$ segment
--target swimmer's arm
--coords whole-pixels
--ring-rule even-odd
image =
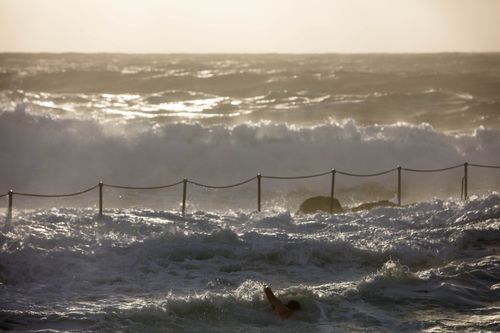
[[[264,291],[268,300],[275,309],[281,309],[279,308],[285,307],[284,306],[280,300],[276,297],[269,286],[265,286],[264,289]]]
[[[265,285],[264,290],[264,291],[268,300],[271,304],[275,313],[276,314],[282,319],[286,319],[290,317],[292,315],[292,311],[281,302],[273,293],[270,287],[266,286]]]

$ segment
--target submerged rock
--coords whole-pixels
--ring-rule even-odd
[[[297,213],[313,213],[319,211],[330,213],[331,198],[324,196],[315,196],[307,199],[301,204]],[[369,202],[358,205],[349,209],[343,209],[338,199],[334,198],[333,205],[333,213],[342,213],[347,211],[358,212],[356,211],[368,210],[379,207],[393,207],[398,205],[388,200],[382,200],[373,202]]]
[[[354,212],[364,210],[369,210],[378,207],[392,207],[397,206],[396,204],[388,200],[380,200],[380,201],[364,203],[358,206],[354,207],[353,206],[350,210]]]

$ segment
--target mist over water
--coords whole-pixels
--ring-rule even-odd
[[[14,216],[0,230],[0,330],[29,331],[205,331],[396,332],[495,331],[498,324],[499,272],[500,170],[468,167],[469,201],[460,201],[463,167],[440,173],[402,173],[402,206],[355,213],[299,215],[295,213],[305,197],[330,194],[330,175],[304,180],[262,180],[262,213],[257,213],[257,181],[232,189],[210,190],[188,184],[187,216],[179,214],[183,185],[163,190],[144,191],[104,188],[105,218],[96,218],[97,190],[72,198],[38,198],[14,196]],[[500,58],[499,54],[387,55],[228,55],[0,54],[0,195],[8,191],[56,194],[77,191],[94,186],[101,180],[110,185],[155,186],[175,183],[184,178],[210,185],[230,185],[260,174],[271,176],[301,176],[336,170],[354,173],[372,173],[396,168],[433,169],[468,163],[500,165]],[[335,195],[344,207],[382,199],[396,201],[397,173],[363,179],[336,175]],[[305,308],[294,321],[284,322],[274,318],[262,294],[262,283],[270,283],[283,299],[298,298]]]
[[[88,187],[100,180],[116,184],[146,186],[172,183],[186,177],[210,184],[226,184],[253,177],[257,173],[290,176],[311,174],[335,169],[357,173],[369,173],[390,169],[400,164],[406,167],[430,169],[470,162],[485,164],[500,164],[500,116],[497,108],[500,98],[500,58],[497,54],[387,55],[167,55],[1,54],[0,59],[0,119],[3,162],[0,171],[10,176],[0,180],[0,192],[13,188],[25,191],[65,192]],[[270,187],[287,196],[293,191],[325,193],[329,188],[313,183],[269,183]],[[440,186],[451,190],[436,192],[443,198],[457,195],[456,185],[462,175],[453,172],[440,175]],[[437,183],[432,177],[424,177],[415,183],[408,174],[407,202],[422,198],[419,184],[427,185]],[[478,189],[494,190],[499,178],[487,172],[470,183]],[[394,187],[394,177],[367,180],[383,191],[376,196],[387,197]],[[356,179],[339,179],[339,187],[345,186],[350,194],[357,185]],[[347,200],[361,200],[359,193]]]
[[[6,112],[0,115],[0,138],[3,145],[2,173],[10,176],[1,179],[0,183],[3,194],[12,188],[20,192],[51,193],[67,193],[87,188],[102,180],[106,183],[133,186],[154,186],[175,183],[184,177],[207,184],[216,185],[232,184],[255,176],[257,172],[267,175],[289,176],[306,175],[335,169],[357,173],[371,173],[391,169],[403,162],[405,167],[431,169],[460,164],[467,161],[499,165],[500,129],[477,128],[473,133],[456,136],[440,132],[425,124],[418,125],[404,124],[360,126],[352,120],[336,123],[332,122],[310,127],[298,127],[287,124],[260,123],[229,126],[217,125],[206,127],[199,124],[163,124],[148,130],[142,127],[108,124],[102,125],[89,120],[84,121],[71,119],[60,120],[31,115],[21,108],[14,112]],[[420,198],[459,196],[463,170],[459,169],[437,174],[404,174],[405,201],[410,202]],[[347,202],[380,199],[393,199],[396,175],[392,174],[368,179],[337,176],[337,187]],[[272,195],[296,195],[296,201],[312,194],[329,194],[329,176],[318,179],[295,181],[279,181],[265,180],[265,195],[271,196],[269,191],[278,191]],[[498,170],[470,169],[471,189],[475,189],[477,194],[498,188]],[[241,202],[235,208],[255,208],[255,183],[241,188]],[[227,202],[226,194],[233,196],[235,192],[220,190],[209,208],[231,209],[234,201]],[[159,199],[164,206],[163,195],[178,195],[169,201],[179,202],[179,189],[163,193],[142,193],[153,197],[143,201],[146,206]],[[281,204],[292,211],[298,208],[298,202],[289,203],[285,199]],[[348,189],[345,195],[340,191],[344,188]],[[40,201],[30,200],[35,206]],[[197,195],[195,189],[189,194]],[[124,190],[119,195],[128,194]]]

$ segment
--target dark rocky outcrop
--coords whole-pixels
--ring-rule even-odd
[[[298,213],[313,213],[317,211],[330,212],[331,198],[324,196],[317,196],[310,198],[306,199],[300,206]],[[336,199],[334,199],[333,206],[333,213],[341,213],[345,211],[341,206],[339,201]]]
[[[297,213],[304,213],[308,214],[317,212],[317,211],[330,213],[330,197],[322,196],[317,196],[306,199],[301,205]],[[347,209],[342,208],[340,202],[336,199],[334,199],[333,206],[333,213],[341,213],[349,211],[358,212],[356,211],[369,210],[378,207],[393,207],[398,205],[390,201],[386,200],[380,200],[380,201],[364,203],[360,205]]]

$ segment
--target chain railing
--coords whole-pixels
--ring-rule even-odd
[[[281,180],[296,180],[320,177],[331,175],[330,208],[330,212],[333,213],[333,208],[335,196],[335,180],[336,174],[352,177],[374,177],[388,174],[397,171],[397,189],[396,193],[399,207],[401,204],[402,171],[408,172],[427,173],[443,172],[462,167],[464,172],[461,182],[461,200],[467,200],[468,196],[468,167],[500,169],[500,166],[476,164],[465,163],[444,168],[434,169],[419,169],[407,168],[399,166],[391,169],[375,173],[363,174],[352,173],[333,169],[331,171],[308,175],[300,176],[282,176],[262,175],[259,173],[254,177],[229,185],[211,185],[189,180],[187,177],[180,181],[166,185],[146,187],[128,186],[108,184],[100,182],[96,185],[77,192],[64,194],[41,194],[20,192],[16,192],[11,189],[7,193],[0,195],[0,198],[4,197],[8,197],[8,206],[7,219],[12,218],[13,202],[14,196],[36,197],[43,198],[58,198],[78,196],[92,191],[98,188],[99,196],[99,217],[103,217],[103,196],[105,187],[130,190],[154,190],[171,188],[183,184],[182,203],[182,214],[186,213],[187,187],[188,184],[209,189],[227,189],[245,185],[257,179],[257,211],[261,212],[261,187],[262,179]]]

